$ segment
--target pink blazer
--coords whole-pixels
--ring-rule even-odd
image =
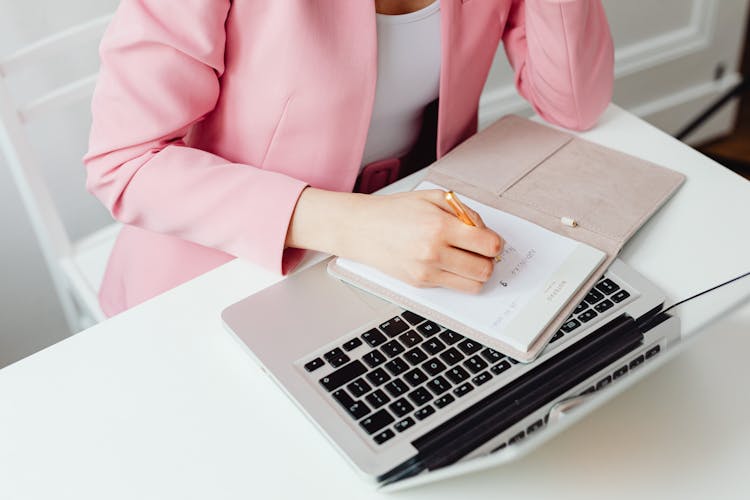
[[[100,293],[101,307],[110,316],[238,256],[284,274],[298,264],[303,252],[284,248],[287,227],[298,197],[306,185],[337,191],[351,191],[359,170],[372,108],[376,78],[376,29],[373,2],[361,0],[123,0],[101,44],[101,71],[93,102],[93,122],[86,162],[88,187],[124,226],[111,256]],[[442,58],[437,147],[438,158],[477,131],[478,100],[500,40],[515,71],[517,89],[548,121],[578,130],[591,127],[611,98],[614,47],[600,0],[442,0],[441,5]]]

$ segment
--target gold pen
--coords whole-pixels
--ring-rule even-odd
[[[453,191],[447,191],[444,196],[446,201],[454,211],[457,218],[467,225],[477,227],[477,225],[470,216],[466,208],[457,196]],[[501,254],[494,257],[495,262],[501,262]]]

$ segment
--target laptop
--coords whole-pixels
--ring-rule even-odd
[[[649,366],[681,338],[678,318],[662,313],[665,295],[653,284],[619,259],[614,261],[547,344],[541,355],[531,363],[520,363],[471,338],[336,279],[326,272],[327,259],[225,309],[222,314],[225,326],[346,459],[367,480],[380,487],[395,489],[513,461],[559,432],[599,404],[649,372]]]

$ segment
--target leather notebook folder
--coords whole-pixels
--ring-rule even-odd
[[[463,143],[429,167],[426,180],[492,207],[524,219],[558,234],[589,245],[605,253],[605,259],[541,333],[526,352],[522,351],[463,324],[437,310],[421,306],[337,265],[335,258],[329,264],[330,273],[359,287],[389,299],[451,329],[464,334],[520,361],[528,362],[537,357],[547,343],[608,267],[628,240],[680,186],[685,177],[681,174],[638,158],[590,142],[568,133],[509,114]],[[577,224],[570,226],[571,218]]]

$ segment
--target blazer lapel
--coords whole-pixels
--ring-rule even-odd
[[[458,144],[474,134],[477,129],[477,114],[479,99],[502,32],[500,9],[502,2],[497,0],[443,0],[441,4],[441,58],[440,95],[438,117],[437,155],[439,159]]]

